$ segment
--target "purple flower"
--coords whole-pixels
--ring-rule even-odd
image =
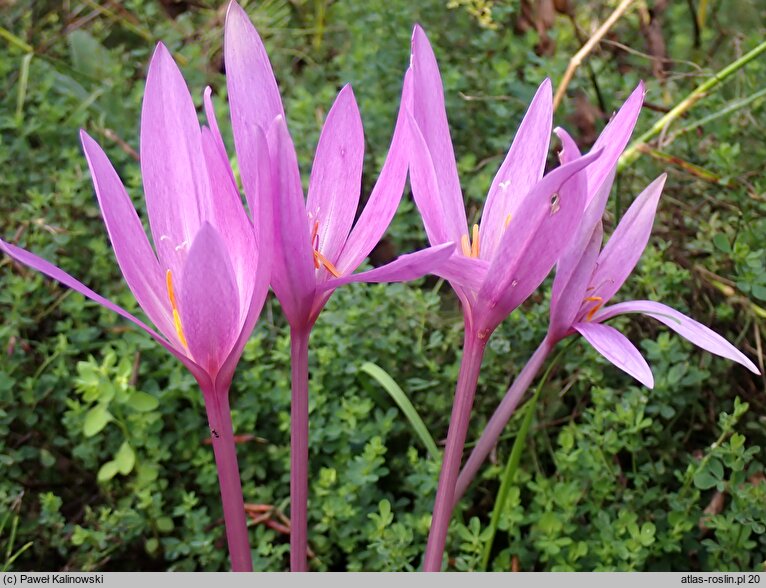
[[[717,333],[687,316],[659,302],[644,300],[624,302],[611,306],[606,306],[633,270],[647,245],[659,200],[666,178],[665,173],[649,185],[635,200],[623,217],[605,247],[601,249],[603,233],[599,197],[594,198],[599,220],[588,229],[587,218],[583,220],[582,242],[585,247],[577,248],[578,243],[567,251],[559,263],[551,301],[551,319],[548,338],[553,343],[577,331],[598,351],[612,363],[650,388],[654,385],[651,370],[636,348],[618,330],[602,323],[616,315],[637,312],[655,318],[694,344],[710,352],[741,364],[754,373],[760,373],[753,362]],[[559,131],[565,147],[561,154],[562,162],[580,157],[579,151],[565,132]],[[607,181],[600,193],[608,195],[611,181]]]
[[[245,212],[214,115],[208,88],[204,96],[208,126],[200,127],[192,100],[182,75],[165,46],[159,43],[149,66],[142,111],[140,153],[147,212],[154,246],[150,242],[128,194],[104,152],[85,131],[80,134],[104,221],[120,268],[129,287],[155,329],[98,294],[56,266],[16,246],[0,240],[0,248],[12,258],[55,279],[135,323],[181,361],[197,379],[205,399],[219,473],[233,567],[236,571],[252,569],[227,396],[235,368],[263,305],[269,284],[270,256],[265,246],[270,240],[271,221],[268,206],[255,207],[256,201],[270,199],[270,177],[260,178],[258,197],[248,193],[254,224]]]
[[[468,329],[486,340],[493,330],[520,304],[535,291],[552,267],[577,228],[585,204],[586,192],[582,170],[600,160],[611,156],[607,148],[566,164],[543,176],[549,147],[552,124],[552,97],[550,80],[545,80],[537,91],[508,152],[490,187],[480,221],[469,230],[446,116],[441,78],[433,51],[422,28],[416,26],[413,33],[410,75],[413,83],[412,99],[408,101],[412,139],[410,169],[412,189],[431,245],[437,245],[451,241],[460,244],[452,258],[434,272],[450,281],[462,303]]]
[[[243,9],[233,1],[226,16],[225,59],[236,147],[244,184],[255,183],[258,177],[270,174],[273,181],[274,259],[271,284],[290,325],[291,335],[291,571],[307,570],[308,427],[308,345],[311,328],[336,287],[349,282],[390,282],[414,279],[432,271],[451,256],[455,243],[448,242],[401,257],[384,266],[357,274],[353,273],[379,241],[390,223],[401,199],[406,179],[410,136],[404,113],[400,110],[389,151],[377,182],[356,224],[354,220],[360,197],[364,149],[364,135],[359,112],[351,86],[343,87],[325,119],[312,167],[307,200],[304,196],[295,150],[287,128],[279,90],[262,41]],[[253,137],[264,135],[270,161],[269,169],[263,167],[263,147],[253,142]],[[409,100],[411,82],[405,79],[402,102]]]

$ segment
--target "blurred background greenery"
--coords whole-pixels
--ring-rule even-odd
[[[201,396],[182,365],[120,318],[3,257],[0,264],[0,570],[221,570],[227,567],[221,508]],[[763,570],[766,558],[765,381],[726,361],[704,354],[648,319],[620,318],[620,328],[641,346],[655,373],[656,388],[647,391],[577,340],[567,351],[547,382],[492,553],[489,570]],[[221,46],[225,5],[209,0],[0,0],[0,231],[3,237],[44,256],[127,308],[138,310],[114,262],[78,142],[77,129],[85,128],[104,145],[143,215],[137,148],[140,106],[148,60],[156,42],[163,39],[177,58],[199,107],[204,86],[211,84],[222,123],[226,106]],[[243,2],[265,40],[283,95],[305,179],[325,113],[342,84],[352,82],[366,124],[365,194],[385,158],[415,22],[426,27],[442,67],[450,122],[470,217],[477,217],[487,189],[535,87],[548,75],[557,86],[570,59],[617,5],[613,0],[334,0],[269,0]],[[417,409],[437,443],[444,439],[457,371],[462,321],[450,288],[432,279],[404,285],[347,287],[336,294],[313,332],[311,362],[311,568],[317,570],[411,570],[420,566],[439,467],[384,389],[360,367],[373,361],[394,378]],[[609,231],[639,190],[664,170],[670,174],[650,246],[620,297],[654,297],[689,313],[731,339],[762,367],[766,314],[766,141],[766,56],[750,63],[704,98],[651,143],[651,150],[620,172],[605,221]],[[555,119],[586,148],[641,78],[647,82],[647,99],[637,132],[644,131],[704,80],[761,42],[766,31],[766,3],[762,0],[637,0],[578,69]],[[251,541],[257,570],[287,569],[289,496],[289,344],[277,303],[270,298],[235,377],[232,402],[246,502],[252,505]],[[470,438],[475,436],[546,330],[548,282],[492,338],[480,382]],[[449,569],[481,570],[481,551],[501,472],[521,420],[516,418],[455,515],[448,543]],[[387,237],[371,257],[377,264],[425,243],[421,225],[408,192]]]

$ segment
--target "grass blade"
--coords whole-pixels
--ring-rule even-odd
[[[374,363],[366,362],[361,366],[361,370],[374,378],[386,391],[399,407],[409,421],[417,435],[434,460],[440,459],[440,453],[434,440],[417,411],[407,396],[401,388],[388,373]]]

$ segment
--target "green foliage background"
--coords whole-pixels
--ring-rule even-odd
[[[221,570],[227,567],[219,494],[201,398],[192,378],[175,359],[116,316],[3,257],[0,264],[0,565],[15,570]],[[763,570],[766,557],[765,382],[737,366],[701,352],[648,320],[632,316],[615,322],[643,349],[655,372],[656,389],[646,391],[578,340],[569,347],[547,383],[495,543],[490,570]],[[71,0],[67,2],[0,0],[0,229],[2,236],[51,260],[129,310],[138,310],[113,260],[76,134],[84,127],[104,145],[143,215],[139,169],[134,158],[145,69],[156,41],[163,40],[179,59],[198,105],[205,85],[212,85],[222,121],[226,106],[220,55],[224,6],[208,0],[163,3],[152,0]],[[352,82],[365,120],[367,194],[385,157],[415,21],[424,25],[438,54],[469,215],[477,218],[484,195],[534,89],[546,75],[558,84],[570,57],[617,3],[610,0],[575,1],[571,18],[559,13],[539,28],[522,26],[524,7],[520,1],[267,0],[244,3],[263,36],[276,71],[305,178],[324,115],[341,85]],[[445,436],[461,345],[461,318],[450,288],[432,279],[404,285],[347,287],[337,292],[313,331],[311,359],[311,568],[317,570],[413,570],[420,565],[439,468],[395,404],[361,366],[370,360],[385,369],[406,392],[437,442]],[[620,174],[606,218],[611,228],[635,195],[663,170],[671,173],[650,246],[620,297],[659,298],[720,331],[762,365],[766,290],[764,97],[675,137],[676,132],[766,87],[766,57],[749,64],[669,129],[658,149],[674,159],[669,163],[644,155]],[[647,128],[705,78],[764,39],[766,10],[763,0],[638,1],[576,75],[555,122],[572,130],[584,148],[641,78],[647,81],[647,102],[638,130]],[[289,343],[278,305],[270,298],[236,375],[232,396],[241,470],[247,503],[273,505],[273,522],[289,510]],[[548,283],[494,334],[484,366],[470,435],[473,439],[546,330]],[[476,570],[501,471],[521,420],[516,418],[454,517],[448,544],[449,569]],[[373,263],[424,245],[424,234],[409,194]],[[256,570],[285,570],[289,540],[277,525],[258,522],[250,530]],[[653,17],[667,48],[667,61],[658,61],[646,27]]]

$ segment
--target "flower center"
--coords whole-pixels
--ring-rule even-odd
[[[311,237],[311,242],[313,250],[314,265],[316,269],[320,269],[323,265],[334,277],[338,278],[341,277],[340,274],[333,264],[324,256],[319,252],[319,239],[318,235],[319,225],[319,221],[315,220],[312,230]]]
[[[188,349],[188,345],[183,330],[174,293],[172,278],[172,272],[168,269],[166,272],[166,284],[168,296],[171,305],[174,325],[180,341],[184,348]]]

